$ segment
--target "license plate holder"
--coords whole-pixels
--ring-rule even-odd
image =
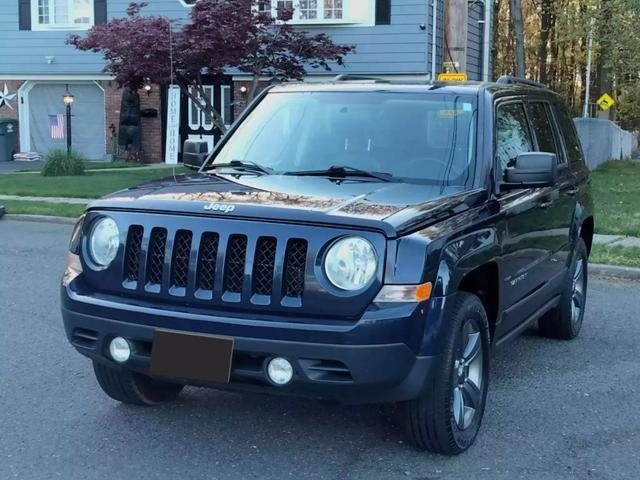
[[[222,383],[228,383],[230,379],[234,340],[230,338],[205,334],[180,332],[171,330],[158,329],[154,333],[151,356],[150,374],[154,375],[200,381]]]

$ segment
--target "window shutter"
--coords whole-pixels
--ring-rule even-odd
[[[376,0],[376,9],[375,13],[376,25],[389,25],[391,22],[391,0]]]
[[[102,24],[107,23],[107,0],[94,0],[94,24],[99,25],[97,24]]]
[[[19,30],[31,30],[31,4],[30,0],[18,0],[19,6],[18,10],[19,12]]]

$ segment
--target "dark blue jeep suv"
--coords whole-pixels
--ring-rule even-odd
[[[536,321],[544,336],[570,340],[579,334],[584,314],[587,285],[587,264],[594,228],[589,176],[573,123],[560,97],[541,86],[506,77],[496,83],[396,84],[374,79],[343,79],[330,83],[272,86],[253,102],[197,172],[123,190],[91,204],[74,229],[62,284],[62,313],[68,339],[79,352],[90,358],[99,384],[108,395],[123,402],[150,406],[176,397],[184,385],[316,397],[353,403],[398,402],[408,440],[419,448],[447,454],[461,453],[474,442],[485,410],[492,348],[516,336]]]

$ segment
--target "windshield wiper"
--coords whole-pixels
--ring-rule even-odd
[[[374,178],[384,182],[393,182],[397,181],[392,175],[388,173],[367,171],[348,166],[332,166],[327,169],[321,170],[293,171],[285,172],[284,175],[301,176],[320,176],[343,177],[343,178],[350,177],[365,177]]]
[[[207,171],[222,168],[230,168],[252,172],[257,172],[265,174],[271,174],[272,170],[266,167],[264,167],[254,162],[250,161],[236,160],[232,160],[231,162],[225,163],[214,164],[210,165]]]

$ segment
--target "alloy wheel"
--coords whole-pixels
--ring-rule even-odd
[[[464,430],[471,425],[477,412],[480,408],[482,400],[483,364],[483,344],[480,329],[473,320],[467,320],[462,329],[462,347],[459,357],[454,363],[454,380],[452,408],[453,419],[459,429]]]

